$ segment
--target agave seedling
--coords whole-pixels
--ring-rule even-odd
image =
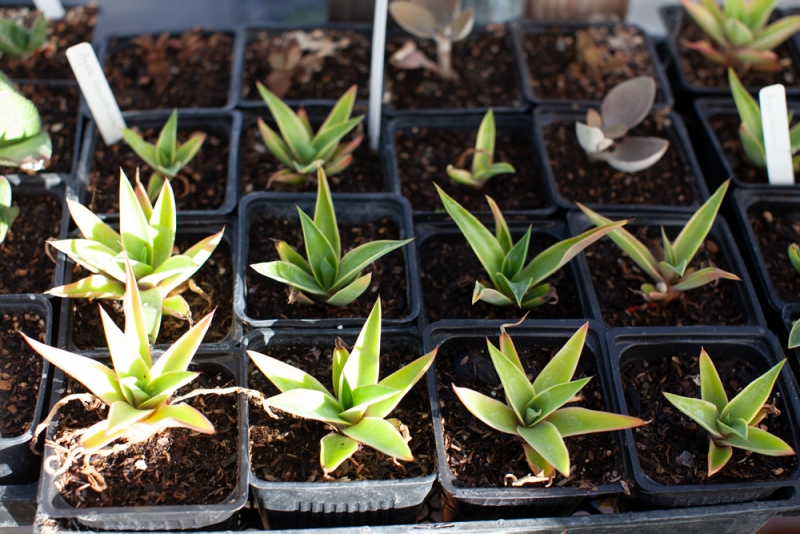
[[[293,289],[289,302],[312,304],[317,300],[333,306],[347,305],[360,296],[370,286],[371,274],[361,275],[363,269],[384,255],[409,243],[412,239],[402,240],[379,240],[364,244],[350,251],[342,257],[340,238],[331,193],[324,171],[318,168],[318,191],[315,212],[313,221],[299,206],[298,211],[302,227],[306,251],[305,258],[284,241],[277,241],[276,245],[280,260],[250,265],[257,272],[274,280],[287,284]]]
[[[332,472],[363,444],[389,456],[406,461],[413,461],[413,455],[401,431],[403,424],[398,419],[385,419],[425,373],[435,359],[436,349],[379,381],[381,328],[381,303],[378,299],[352,350],[348,351],[339,339],[333,352],[332,377],[334,394],[330,393],[317,379],[294,367],[254,351],[247,352],[256,365],[282,393],[267,400],[268,405],[300,417],[320,421],[332,427],[333,431],[321,439],[320,465],[326,473]]]
[[[109,368],[93,359],[49,346],[23,335],[32,348],[48,361],[85,386],[92,394],[109,407],[108,418],[88,428],[81,436],[80,444],[89,454],[118,439],[124,439],[130,442],[139,442],[168,427],[188,428],[194,431],[210,434],[214,432],[214,427],[202,413],[188,404],[171,404],[170,399],[175,391],[193,381],[200,373],[186,371],[211,322],[214,312],[207,315],[164,352],[159,359],[153,363],[148,337],[146,313],[147,307],[136,284],[128,284],[123,299],[125,329],[124,334],[105,311],[99,306],[113,367]],[[133,267],[123,254],[124,264],[123,268],[128,277],[134,277]]]
[[[777,71],[782,68],[773,49],[780,45],[800,29],[800,16],[789,16],[767,25],[769,18],[780,0],[725,0],[722,10],[715,0],[703,0],[699,3],[692,0],[681,0],[681,4],[709,39],[694,42],[682,41],[685,46],[702,54],[711,62],[729,67],[769,71]]]
[[[721,470],[731,458],[734,447],[770,456],[787,456],[794,455],[795,451],[781,439],[758,427],[759,422],[766,417],[764,406],[786,360],[782,361],[748,385],[735,397],[729,401],[720,378],[711,359],[703,348],[699,357],[701,398],[697,399],[684,397],[664,392],[668,401],[681,412],[693,420],[708,433],[709,446],[708,457],[708,476],[712,476]]]
[[[121,170],[120,177],[120,232],[116,231],[78,202],[67,200],[69,211],[83,238],[50,242],[51,245],[94,274],[76,282],[49,290],[48,294],[69,298],[122,299],[129,279],[125,272],[123,258],[127,255],[132,265],[133,274],[145,304],[145,323],[150,342],[154,344],[159,331],[163,312],[188,321],[192,317],[189,305],[180,293],[185,290],[190,278],[208,259],[222,238],[223,230],[202,240],[181,254],[172,255],[177,227],[175,200],[169,181],[165,181],[155,206],[150,205],[149,198],[137,176],[135,189]]]
[[[134,130],[127,128],[123,129],[123,136],[125,141],[138,156],[154,170],[147,186],[147,192],[151,201],[155,200],[161,190],[166,178],[174,178],[196,155],[201,148],[207,135],[201,132],[195,132],[184,144],[179,144],[177,140],[178,110],[175,109],[161,131],[157,143],[153,144],[147,142]]]
[[[544,368],[532,384],[527,376],[511,338],[503,326],[498,349],[487,339],[487,347],[495,369],[503,386],[506,399],[505,403],[470,389],[453,385],[454,392],[467,409],[475,416],[493,429],[520,437],[526,459],[535,476],[551,478],[557,471],[567,478],[570,474],[570,457],[563,439],[571,436],[633,428],[645,423],[640,419],[628,416],[576,407],[563,407],[566,403],[574,402],[579,391],[590,381],[591,377],[572,381],[584,344],[588,328],[588,322],[577,331]]]
[[[681,292],[700,287],[719,279],[740,280],[738,276],[715,267],[708,267],[697,270],[689,265],[712,227],[730,181],[728,180],[697,210],[674,241],[670,241],[662,226],[663,259],[659,261],[647,247],[629,232],[623,229],[616,230],[608,234],[610,239],[620,247],[639,267],[642,271],[652,278],[655,284],[646,283],[641,285],[641,293],[646,301],[670,301],[680,296]],[[593,223],[599,226],[609,224],[610,220],[578,203],[579,207]]]
[[[43,45],[47,37],[48,22],[43,14],[39,13],[29,28],[24,27],[23,23],[11,20],[0,19],[0,53],[15,58],[19,58],[24,56],[37,49]]]
[[[669,147],[669,141],[660,138],[650,137],[625,137],[630,130],[644,120],[650,112],[655,100],[656,86],[654,79],[645,75],[622,82],[610,90],[603,100],[600,113],[590,108],[586,116],[586,124],[576,121],[576,133],[579,143],[591,161],[603,161],[616,170],[632,173],[647,169],[659,161]]]
[[[494,163],[494,156],[496,132],[495,121],[493,112],[491,108],[485,115],[480,125],[474,149],[466,152],[459,160],[456,166],[448,165],[446,169],[447,175],[456,182],[476,188],[480,188],[491,178],[499,174],[516,172],[514,167],[508,163],[502,162]],[[471,154],[473,155],[471,171],[461,168],[464,164],[465,157]]]
[[[43,129],[39,113],[34,104],[17,91],[9,79],[4,74],[0,72],[0,164],[19,168],[23,170],[32,172],[42,170],[50,160],[52,152],[52,146],[49,134]]]
[[[12,205],[12,193],[11,184],[5,176],[0,176],[0,245],[4,242],[11,226],[18,216],[20,211],[18,207]]]
[[[364,116],[351,118],[358,88],[354,84],[337,102],[315,135],[303,108],[296,114],[279,98],[257,81],[257,87],[280,131],[281,137],[259,118],[258,125],[263,140],[268,150],[287,167],[273,174],[269,179],[268,184],[274,182],[293,184],[304,183],[308,174],[314,173],[321,168],[329,175],[334,175],[342,171],[351,164],[353,151],[358,147],[364,136],[360,134],[346,144],[339,144],[344,137],[360,124]]]
[[[433,39],[436,44],[438,65],[428,60],[422,51],[414,47],[399,57],[393,58],[393,64],[401,68],[413,69],[423,67],[437,71],[440,77],[447,80],[457,78],[457,74],[453,71],[451,61],[452,44],[467,37],[473,28],[474,20],[473,8],[461,9],[462,0],[395,0],[389,4],[389,10],[396,22],[406,31],[419,38]]]
[[[624,225],[627,221],[614,222],[557,243],[542,252],[526,264],[532,228],[514,245],[509,228],[502,214],[493,199],[486,197],[494,216],[496,231],[496,237],[471,214],[436,185],[437,189],[446,210],[459,228],[486,271],[494,287],[488,287],[478,280],[475,284],[472,300],[473,304],[481,300],[496,306],[517,306],[521,308],[534,308],[556,299],[556,291],[551,285],[543,282],[569,262],[575,256],[584,249],[613,230]]]

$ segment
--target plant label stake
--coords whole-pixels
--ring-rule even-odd
[[[119,108],[92,46],[85,42],[68,48],[66,52],[67,57],[100,132],[106,145],[113,145],[123,138],[122,132],[127,126]]]
[[[371,56],[368,125],[370,141],[370,146],[374,151],[378,149],[379,144],[383,79],[384,75],[384,59],[388,10],[388,0],[376,0],[374,14],[372,48]]]
[[[37,10],[43,13],[46,19],[51,20],[59,20],[63,18],[65,14],[65,10],[60,0],[32,0]]]
[[[760,89],[759,95],[768,177],[770,185],[792,185],[794,181],[794,173],[789,132],[788,115],[785,89],[783,85],[777,84]]]

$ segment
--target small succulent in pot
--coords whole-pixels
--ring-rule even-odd
[[[610,90],[603,100],[600,112],[589,108],[586,117],[586,123],[576,122],[576,133],[579,143],[591,161],[604,161],[615,170],[631,173],[642,171],[657,163],[666,152],[669,146],[669,141],[654,137],[626,137],[629,131],[643,121],[651,111],[656,96],[656,83],[652,77],[642,76],[622,82]]]
[[[193,133],[185,143],[179,144],[177,140],[178,110],[175,109],[161,131],[156,144],[148,143],[134,130],[127,128],[123,129],[123,137],[126,142],[137,155],[154,170],[152,175],[147,185],[147,192],[151,201],[155,201],[162,188],[165,179],[172,179],[177,177],[179,172],[194,158],[201,148],[207,135],[201,132]]]
[[[386,419],[403,398],[422,377],[433,362],[436,354],[434,350],[379,381],[381,329],[381,304],[378,298],[352,350],[348,351],[339,339],[333,352],[332,377],[334,394],[330,393],[317,379],[298,369],[280,361],[254,351],[247,351],[253,362],[282,393],[265,401],[268,405],[299,417],[320,421],[332,427],[333,431],[321,439],[320,464],[326,474],[332,472],[363,445],[400,460],[413,461],[405,427],[398,419]]]
[[[12,205],[12,193],[11,184],[5,176],[0,176],[0,245],[4,242],[11,226],[18,216],[20,211],[18,207]]]
[[[736,397],[729,401],[718,373],[711,359],[703,349],[700,356],[700,376],[701,399],[689,398],[665,392],[666,399],[682,413],[694,421],[708,433],[708,477],[716,474],[727,464],[736,448],[770,456],[790,456],[795,454],[794,450],[783,440],[762,429],[757,425],[767,416],[764,407],[785,361],[783,360],[744,388]]]
[[[14,58],[20,58],[34,51],[43,45],[47,37],[48,22],[44,15],[39,13],[28,29],[23,23],[12,20],[0,19],[0,54],[7,55]]]
[[[0,164],[19,168],[24,171],[31,172],[42,170],[50,160],[52,153],[52,145],[50,136],[42,126],[40,115],[35,105],[16,90],[12,83],[4,73],[0,72],[0,133]]]
[[[578,30],[575,35],[576,63],[570,65],[570,68],[575,68],[585,72],[588,76],[595,76],[615,71],[627,65],[629,62],[618,53],[613,52],[607,44],[598,44],[592,36],[590,32],[586,30]]]
[[[725,0],[722,10],[715,0],[702,0],[698,3],[692,0],[681,0],[681,4],[695,22],[710,39],[705,39],[695,42],[681,41],[685,46],[700,53],[711,62],[739,69],[743,72],[750,69],[761,71],[779,71],[782,67],[774,49],[800,30],[800,16],[789,16],[768,24],[771,15],[780,0]]]
[[[534,308],[549,302],[557,302],[556,289],[544,281],[564,266],[581,251],[613,230],[622,227],[627,221],[611,222],[555,244],[545,250],[526,264],[532,228],[515,244],[506,221],[493,199],[486,197],[494,216],[496,231],[495,236],[476,218],[436,185],[437,189],[446,210],[459,228],[490,278],[491,286],[476,279],[472,303],[483,301],[496,306],[516,306],[520,308]]]
[[[670,241],[662,226],[663,259],[659,261],[647,247],[627,230],[619,229],[608,234],[610,239],[632,259],[641,270],[653,279],[654,284],[642,284],[639,292],[646,301],[663,301],[668,302],[680,297],[684,291],[700,287],[720,279],[740,280],[738,276],[715,267],[706,267],[699,270],[689,266],[712,227],[730,181],[728,180],[695,212],[674,241]],[[611,220],[578,203],[578,206],[595,225],[607,225]]]
[[[349,166],[353,158],[352,154],[363,140],[363,134],[359,132],[352,140],[345,144],[340,144],[342,139],[361,123],[363,116],[351,118],[358,88],[354,84],[337,102],[326,119],[314,135],[307,115],[303,108],[296,114],[279,98],[258,81],[257,87],[280,131],[280,136],[259,118],[258,125],[263,140],[267,148],[286,168],[278,171],[269,178],[268,185],[274,182],[289,184],[303,184],[307,175],[316,173],[320,169],[324,169],[327,175],[334,175],[341,172]]]
[[[349,304],[366,291],[371,281],[371,273],[361,276],[362,270],[384,255],[409,243],[412,239],[402,240],[380,240],[363,244],[342,256],[340,237],[332,198],[328,182],[323,169],[318,167],[318,189],[314,220],[298,207],[306,251],[305,258],[284,241],[276,241],[276,247],[281,260],[250,265],[257,273],[292,287],[289,301],[310,304],[319,301],[332,306],[343,306]]]
[[[389,4],[389,10],[396,22],[406,31],[419,38],[435,40],[438,64],[430,61],[421,50],[418,50],[413,42],[408,43],[391,58],[391,62],[397,67],[407,69],[425,68],[437,72],[442,79],[450,80],[457,79],[458,75],[452,68],[451,58],[452,44],[467,37],[472,30],[474,22],[474,12],[472,8],[461,9],[462,0],[395,0]]]
[[[475,148],[467,151],[460,157],[456,165],[448,165],[446,171],[449,177],[458,183],[476,188],[480,188],[491,178],[499,174],[516,172],[514,167],[508,163],[502,162],[494,163],[494,158],[496,131],[495,121],[493,112],[491,108],[485,115],[480,125],[476,139]],[[471,171],[462,168],[465,162],[465,158],[469,155],[473,156]]]
[[[526,374],[512,339],[502,326],[499,348],[487,340],[488,351],[503,387],[506,399],[505,403],[470,389],[453,385],[453,389],[458,398],[473,415],[495,430],[517,436],[521,439],[525,457],[534,476],[523,479],[527,482],[546,482],[551,480],[557,471],[566,477],[570,476],[571,462],[564,438],[585,434],[618,430],[640,426],[645,422],[635,417],[577,407],[562,407],[577,400],[576,396],[592,377],[572,381],[582,352],[588,329],[588,322],[574,334],[545,367],[532,383]]]

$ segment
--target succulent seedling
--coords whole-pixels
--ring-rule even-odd
[[[18,216],[20,211],[18,207],[12,205],[12,193],[11,184],[5,176],[0,176],[0,245],[4,242],[11,226]]]
[[[514,167],[508,163],[502,162],[494,163],[494,156],[496,132],[495,121],[493,112],[491,108],[485,115],[480,125],[476,139],[475,148],[464,153],[456,164],[447,166],[446,172],[455,182],[477,188],[481,188],[489,179],[499,174],[516,172]],[[471,171],[463,168],[465,156],[473,155]]]
[[[42,128],[40,116],[34,104],[17,91],[7,76],[0,72],[0,164],[19,168],[25,171],[34,172],[43,169],[50,160],[52,152],[52,146],[50,137],[46,130]]]
[[[11,20],[0,19],[0,53],[15,58],[20,58],[34,51],[43,45],[47,37],[48,22],[42,13],[38,13],[28,29],[23,23]]]

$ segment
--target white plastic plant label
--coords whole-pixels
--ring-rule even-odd
[[[761,89],[759,93],[767,168],[769,183],[773,185],[794,185],[794,174],[791,149],[785,88],[780,83]]]
[[[65,14],[65,10],[60,0],[33,0],[36,9],[44,14],[45,18],[49,20],[59,20],[63,18]]]
[[[376,0],[374,15],[370,75],[370,90],[368,114],[368,132],[370,140],[370,147],[374,150],[378,150],[381,126],[381,107],[383,95],[382,91],[384,78],[384,57],[388,11],[388,0]]]
[[[100,132],[106,145],[113,145],[122,139],[122,130],[127,127],[124,119],[92,46],[88,43],[84,42],[69,48],[66,52],[67,57]]]

